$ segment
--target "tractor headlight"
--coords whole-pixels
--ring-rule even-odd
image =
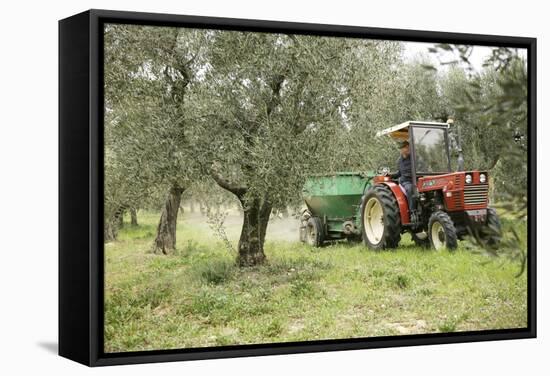
[[[480,182],[481,183],[485,183],[487,180],[487,178],[485,174],[480,174],[479,178]]]
[[[466,174],[465,179],[466,184],[471,184],[472,182],[472,175],[468,174]]]

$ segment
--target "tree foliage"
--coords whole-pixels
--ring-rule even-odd
[[[502,47],[493,49],[491,54],[485,59],[483,72],[474,73],[469,60],[472,47],[459,46],[442,44],[433,49],[433,53],[441,53],[441,50],[454,52],[457,59],[449,63],[464,62],[469,68],[463,71],[455,68],[448,77],[445,87],[450,107],[462,124],[462,136],[465,153],[466,168],[488,169],[491,178],[493,198],[501,208],[512,214],[516,220],[527,220],[527,193],[528,171],[527,155],[528,137],[528,110],[527,106],[528,90],[527,67],[525,59],[521,57],[517,50]],[[473,234],[474,242],[492,256],[503,256],[519,260],[524,271],[527,254],[526,246],[512,227],[505,235],[504,241],[498,249],[484,243],[477,234]]]

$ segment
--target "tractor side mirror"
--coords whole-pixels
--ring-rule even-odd
[[[458,153],[457,160],[457,171],[464,171],[464,160],[462,146],[461,148],[460,127],[454,124],[454,120],[450,118],[447,120],[447,124],[449,124],[449,138],[450,148],[454,149]]]
[[[385,176],[389,175],[390,171],[390,168],[385,166],[384,167],[380,167],[378,170],[378,174],[384,176]]]

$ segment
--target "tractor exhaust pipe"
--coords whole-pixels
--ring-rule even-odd
[[[457,171],[464,171],[464,162],[463,151],[461,146],[460,129],[456,124],[453,128],[457,132],[450,132],[451,137],[451,143],[452,147],[456,150],[458,154],[457,161]],[[454,121],[451,117],[447,121],[448,126],[454,126]]]

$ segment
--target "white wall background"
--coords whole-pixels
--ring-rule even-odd
[[[544,126],[548,116],[548,53],[550,30],[543,1],[406,1],[312,1],[282,0],[269,2],[208,0],[180,1],[155,0],[35,1],[4,1],[1,8],[0,107],[0,300],[0,375],[45,374],[63,375],[100,374],[146,375],[157,374],[289,375],[294,374],[398,374],[405,375],[544,374],[549,371],[549,297],[550,285],[549,258],[543,230],[550,222],[539,215],[538,264],[539,339],[354,351],[187,362],[89,369],[56,355],[57,327],[57,20],[90,8],[99,8],[184,14],[413,29],[538,37],[538,80],[539,188],[549,185],[548,168],[542,164],[550,162],[550,148],[541,146],[550,136],[549,128]],[[539,214],[550,210],[549,201],[540,198],[538,204]]]

